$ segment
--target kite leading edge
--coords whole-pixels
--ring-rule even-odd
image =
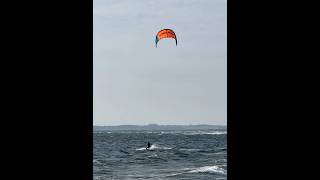
[[[177,45],[177,40],[176,35],[174,31],[170,29],[164,29],[160,30],[157,34],[155,40],[155,42],[156,48],[158,43],[161,39],[166,38],[171,38],[175,39],[176,43],[176,47]]]

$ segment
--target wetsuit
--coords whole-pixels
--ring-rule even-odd
[[[149,141],[146,149],[149,149],[151,146],[150,142]]]

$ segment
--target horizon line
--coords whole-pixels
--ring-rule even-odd
[[[201,125],[216,126],[226,126],[228,125],[214,124],[161,124],[151,123],[149,124],[128,124],[112,125],[92,125],[95,126],[148,126],[152,125],[163,126],[196,126]]]

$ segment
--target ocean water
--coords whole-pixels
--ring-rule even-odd
[[[227,179],[227,135],[226,131],[210,130],[188,130],[184,131],[108,131],[94,132],[93,137],[93,180],[133,180],[137,179],[164,180],[218,180]],[[145,149],[148,140],[152,145],[149,151]]]

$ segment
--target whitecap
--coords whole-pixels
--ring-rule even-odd
[[[139,148],[135,149],[138,151],[147,150],[157,150],[155,149],[164,150],[168,150],[174,148],[172,147],[165,147],[159,146],[155,144],[151,145],[152,146],[148,149],[146,149],[146,147]]]
[[[221,168],[217,166],[206,166],[202,167],[196,168],[188,172],[191,173],[212,173],[216,174],[225,175],[227,174],[227,171],[222,168]]]
[[[178,150],[183,151],[194,152],[202,150],[200,149],[188,149],[182,148]]]
[[[146,148],[144,146],[143,148],[140,148],[134,149],[138,151],[146,150]]]
[[[177,173],[169,174],[162,177],[172,177],[177,176],[185,173],[183,172],[179,173]]]

